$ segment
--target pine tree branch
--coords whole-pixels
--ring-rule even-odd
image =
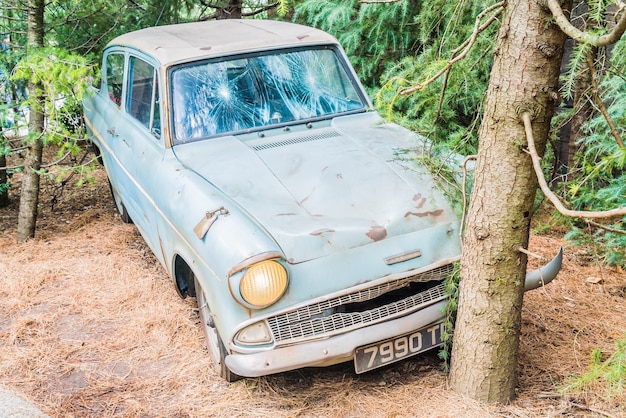
[[[450,72],[448,71],[445,75],[441,91],[434,123],[436,124],[440,118],[443,106],[449,78]]]
[[[476,18],[473,32],[468,39],[452,52],[452,57],[442,69],[429,79],[412,87],[405,89],[399,93],[402,95],[407,95],[423,89],[427,86],[435,81],[444,74],[449,72],[451,70],[455,63],[465,58],[474,45],[479,34],[488,28],[497,18],[502,12],[507,1],[501,1],[482,11]],[[495,10],[495,13],[481,25],[481,22],[484,16]]]
[[[525,110],[521,115],[524,124],[528,145],[528,152],[531,157],[535,173],[537,177],[540,188],[544,194],[561,214],[568,217],[591,218],[606,218],[626,215],[626,207],[621,207],[606,211],[579,211],[567,209],[560,200],[557,195],[551,191],[546,181],[541,168],[541,160],[536,150],[532,129],[531,113]]]
[[[54,161],[40,165],[40,169],[50,168],[58,165],[70,155],[71,151]],[[87,167],[98,160],[97,156],[85,162],[84,163],[85,158],[83,157],[81,163],[74,166],[72,168]],[[23,163],[22,165],[6,166],[0,166],[0,170],[19,170],[24,168]]]
[[[592,226],[605,230],[605,231],[620,234],[626,234],[626,230],[622,230],[615,228],[610,227],[593,221],[589,219],[584,220],[588,225]]]
[[[578,42],[590,44],[598,47],[603,46],[607,46],[613,44],[619,40],[626,30],[626,12],[622,12],[621,16],[614,27],[609,33],[600,36],[584,31],[577,29],[569,20],[565,15],[558,1],[559,0],[546,0],[546,4],[554,17],[556,23],[566,35]]]
[[[279,5],[279,1],[274,3],[270,4],[263,7],[250,12],[243,12],[242,15],[244,17],[249,17],[254,16],[277,7]]]
[[[216,19],[219,15],[221,10],[222,11],[228,7],[220,6],[211,2],[200,0],[200,4],[205,7],[217,10],[219,10],[211,15],[203,16],[198,21],[206,21]],[[275,8],[279,5],[278,1],[248,12],[242,12],[241,15],[243,17],[251,17]]]
[[[592,94],[593,100],[595,104],[604,117],[606,121],[610,128],[611,133],[620,147],[624,148],[624,143],[614,122],[610,116],[606,107],[601,99],[599,95],[599,86],[597,74],[595,67],[594,61],[590,53],[586,53],[586,61],[591,74]]]
[[[201,0],[199,2],[202,6],[214,9],[220,9],[225,7],[217,4],[210,2],[208,2]]]

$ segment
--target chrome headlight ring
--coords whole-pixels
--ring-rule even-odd
[[[237,302],[246,307],[252,309],[261,309],[269,306],[275,303],[283,296],[287,289],[289,281],[287,269],[284,264],[280,262],[281,258],[275,253],[269,253],[250,258],[232,269],[229,275],[229,285],[231,293]]]

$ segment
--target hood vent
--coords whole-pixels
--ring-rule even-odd
[[[329,131],[313,135],[295,137],[278,141],[268,142],[261,144],[253,145],[252,148],[257,151],[260,151],[280,147],[298,144],[308,142],[338,137],[341,135],[335,131]]]

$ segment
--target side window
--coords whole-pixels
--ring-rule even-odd
[[[158,137],[160,131],[160,122],[158,101],[159,97],[158,93],[157,72],[153,66],[135,57],[130,57],[129,64],[129,77],[127,99],[126,104],[127,112]]]
[[[124,64],[124,55],[119,53],[115,54],[109,54],[106,59],[106,84],[109,97],[118,107],[121,105]]]

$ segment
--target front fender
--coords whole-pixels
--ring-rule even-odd
[[[557,255],[548,263],[540,268],[527,273],[525,280],[525,291],[532,290],[547,284],[553,280],[557,275],[561,268],[562,264],[563,248],[561,247]]]

